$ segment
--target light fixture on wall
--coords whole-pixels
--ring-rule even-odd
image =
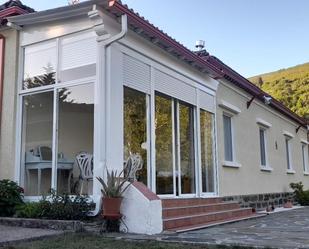
[[[272,99],[272,97],[268,96],[263,95],[265,96],[263,96],[264,102],[267,106],[268,105],[271,103]]]

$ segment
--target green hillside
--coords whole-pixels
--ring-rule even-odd
[[[273,72],[255,76],[248,79],[252,82],[281,102],[286,106],[299,115],[309,120],[309,63],[305,63],[297,66]]]

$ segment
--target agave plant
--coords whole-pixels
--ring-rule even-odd
[[[111,170],[113,171],[107,171],[107,179],[106,181],[101,178],[102,177],[97,177],[98,181],[101,183],[102,187],[101,192],[103,196],[103,197],[112,198],[120,198],[124,192],[130,185],[130,183],[126,186],[124,188],[124,184],[128,181],[128,177],[126,176],[122,177],[123,173],[123,171],[122,171],[118,174],[117,175],[117,171]]]

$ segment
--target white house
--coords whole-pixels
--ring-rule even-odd
[[[204,226],[217,222],[228,221],[252,216],[252,209],[245,206],[261,208],[272,203],[280,206],[288,196],[290,182],[302,181],[309,188],[307,122],[253,85],[222,62],[204,51],[192,52],[125,6],[118,1],[95,0],[73,5],[9,18],[9,25],[19,31],[19,56],[15,114],[16,118],[7,129],[14,130],[16,150],[10,164],[0,164],[0,172],[14,168],[9,176],[25,188],[25,196],[30,200],[37,199],[51,188],[63,192],[89,194],[96,203],[96,213],[100,208],[100,186],[95,177],[105,177],[106,168],[121,171],[130,153],[138,153],[143,157],[144,167],[138,174],[138,181],[127,191],[122,207],[125,222],[131,232],[154,234],[166,229],[181,231]],[[93,179],[84,183],[81,191],[80,171],[75,158],[81,151],[93,156]],[[236,202],[222,202],[223,198],[242,202],[243,209]]]

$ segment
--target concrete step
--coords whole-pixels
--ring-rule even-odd
[[[184,216],[178,216],[170,218],[164,218],[163,221],[163,226],[164,230],[178,230],[185,227],[196,226],[203,224],[204,225],[208,223],[215,222],[219,222],[230,219],[234,219],[242,217],[247,217],[252,215],[252,209],[250,208],[238,208],[236,209],[228,210],[197,214]]]
[[[162,213],[163,218],[170,218],[180,216],[185,216],[198,214],[205,213],[215,212],[227,210],[231,210],[240,208],[239,204],[236,202],[223,202],[219,203],[205,204],[199,205],[183,206],[163,208]]]
[[[209,228],[210,227],[222,225],[232,223],[246,220],[251,219],[260,218],[266,216],[266,214],[252,214],[252,215],[241,217],[226,219],[222,221],[218,221],[203,223],[195,225],[179,227],[179,228],[170,229],[170,231],[176,232],[179,233],[191,231],[196,230]]]
[[[166,199],[162,199],[162,206],[163,208],[180,207],[192,206],[201,205],[213,204],[222,202],[222,198],[216,197],[212,198],[182,198]]]

